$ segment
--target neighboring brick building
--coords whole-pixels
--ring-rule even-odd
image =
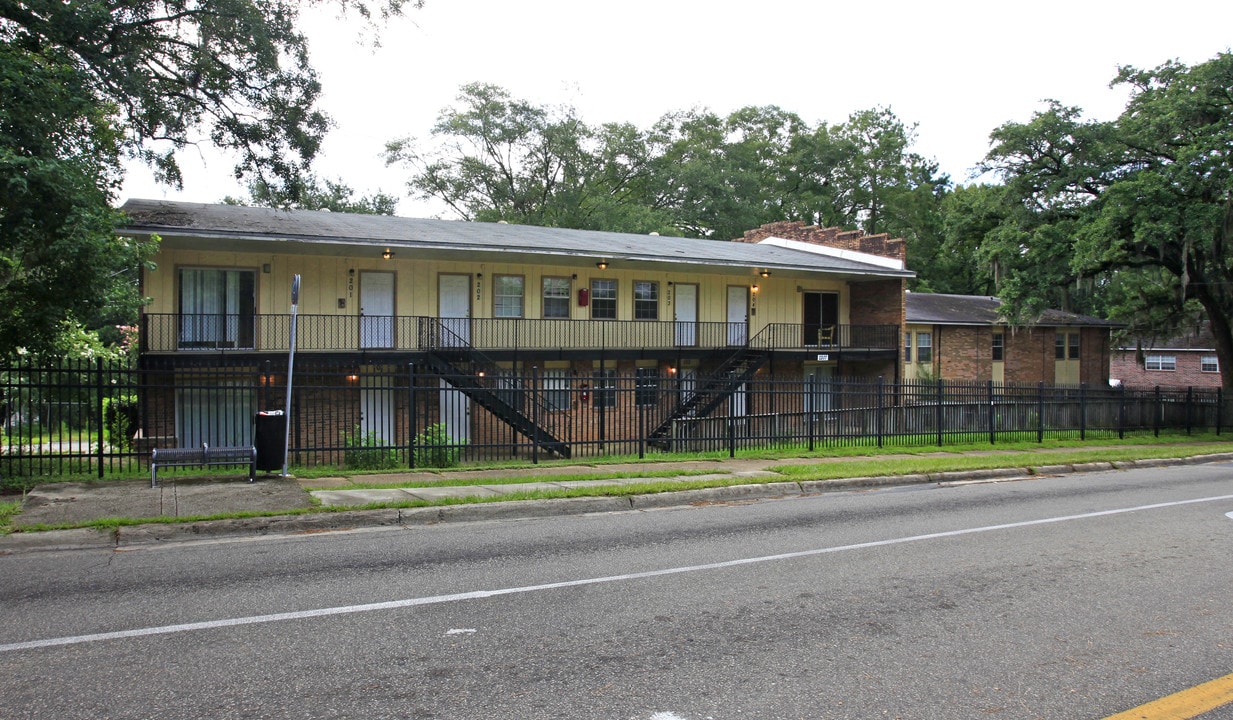
[[[1195,332],[1161,341],[1142,339],[1133,345],[1118,347],[1113,353],[1110,372],[1112,378],[1127,386],[1138,387],[1145,386],[1217,388],[1222,386],[1221,369],[1210,330],[1204,325]]]
[[[1107,384],[1110,376],[1110,331],[1117,324],[1102,319],[1054,310],[1046,311],[1033,327],[1011,329],[999,315],[1001,301],[995,297],[920,293],[905,293],[906,325],[902,353],[905,378],[937,378],[956,381],[1041,382],[1048,384]]]

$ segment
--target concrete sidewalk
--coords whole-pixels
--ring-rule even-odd
[[[837,480],[798,482],[768,469],[780,465],[873,461],[875,457],[744,459],[628,463],[616,465],[576,465],[497,470],[418,471],[354,476],[365,485],[412,485],[377,489],[359,489],[346,477],[298,479],[266,475],[251,483],[231,475],[212,478],[167,476],[157,489],[144,480],[91,483],[54,483],[38,486],[25,497],[21,512],[11,520],[16,532],[0,537],[0,554],[25,549],[116,546],[142,542],[337,530],[465,520],[502,519],[593,512],[624,511],[701,503],[810,495],[828,491],[908,484],[952,482],[1122,468],[1233,460],[1233,454],[1111,464],[1053,465],[887,477],[855,477]],[[502,496],[526,491],[715,479],[743,479],[740,485],[644,495],[491,502]],[[185,521],[119,525],[112,530],[88,529],[21,532],[22,528],[89,523],[105,519],[144,520],[185,517]],[[664,477],[552,481],[544,478],[560,476],[654,473],[705,473]],[[454,498],[457,503],[418,508],[356,510],[364,506],[419,500],[437,501]],[[990,451],[913,453],[912,457],[988,456],[1025,451]],[[204,521],[187,518],[251,512],[259,517]],[[1099,447],[1048,449],[1041,452],[1092,452]],[[444,480],[475,480],[469,485],[439,485]],[[537,478],[534,482],[508,483],[520,477]],[[897,456],[879,455],[880,461]]]

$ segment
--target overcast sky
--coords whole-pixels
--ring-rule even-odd
[[[453,104],[461,84],[491,82],[534,104],[572,104],[586,123],[631,122],[644,129],[667,112],[698,107],[725,114],[743,106],[778,105],[812,123],[842,123],[853,111],[888,106],[906,124],[918,124],[915,151],[936,161],[957,182],[964,182],[987,150],[989,132],[1006,121],[1026,121],[1047,97],[1084,108],[1090,118],[1111,119],[1124,107],[1126,95],[1107,86],[1121,64],[1150,68],[1172,59],[1195,65],[1233,47],[1233,3],[1223,0],[1155,2],[1086,0],[1018,2],[832,2],[820,0],[624,0],[610,3],[581,0],[425,0],[425,7],[385,27],[379,50],[361,44],[359,21],[338,20],[330,11],[313,11],[303,21],[324,87],[322,108],[336,120],[315,168],[319,176],[341,180],[364,194],[381,190],[401,198],[399,215],[428,217],[443,213],[438,206],[407,198],[404,169],[386,168],[380,154],[387,140],[407,136],[426,138],[440,110]],[[184,153],[185,187],[179,192],[154,184],[147,169],[131,165],[121,198],[166,198],[208,203],[246,192],[232,178],[233,159],[205,150]]]

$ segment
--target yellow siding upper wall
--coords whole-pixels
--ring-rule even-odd
[[[359,312],[360,271],[371,270],[395,273],[395,314],[402,316],[437,316],[439,274],[461,274],[471,276],[471,316],[478,318],[493,317],[493,281],[496,275],[522,275],[525,280],[524,317],[542,318],[542,277],[577,277],[571,280],[571,319],[587,320],[591,308],[578,306],[578,289],[589,288],[593,278],[618,280],[618,320],[633,319],[633,282],[650,281],[659,283],[661,321],[673,320],[673,283],[698,284],[698,320],[702,322],[726,322],[728,286],[759,287],[749,323],[752,335],[769,323],[796,323],[802,320],[802,291],[838,292],[840,296],[840,324],[849,324],[849,291],[843,280],[760,278],[752,270],[725,275],[673,273],[611,268],[602,272],[590,264],[577,268],[515,264],[364,258],[178,250],[164,250],[156,256],[157,269],[145,271],[144,291],[154,301],[146,310],[151,313],[177,313],[176,269],[183,267],[249,268],[257,272],[257,313],[276,314],[289,312],[292,276],[301,274],[300,314],[355,315]],[[345,310],[338,307],[339,298],[346,300]],[[268,263],[271,272],[262,272]]]

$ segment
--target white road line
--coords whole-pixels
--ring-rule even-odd
[[[432,605],[550,590],[626,581],[720,569],[856,550],[1048,524],[1065,522],[1194,504],[1233,500],[1233,494],[1168,502],[941,532],[727,561],[617,575],[490,590],[484,590],[373,603],[133,629],[128,630],[44,639],[0,645],[0,653],[75,644],[213,629]]]

